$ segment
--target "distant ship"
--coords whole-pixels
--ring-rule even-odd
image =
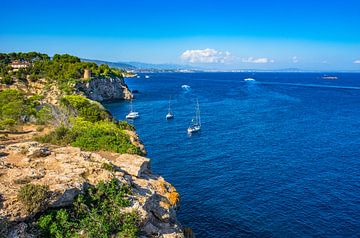
[[[331,76],[325,75],[321,78],[327,80],[336,80],[339,78],[336,76]]]
[[[187,91],[191,89],[192,88],[188,85],[183,85],[181,86],[182,88],[183,89]]]
[[[145,75],[146,80],[147,79],[151,77],[149,75]]]
[[[244,81],[255,81],[255,79],[251,78],[245,78]]]

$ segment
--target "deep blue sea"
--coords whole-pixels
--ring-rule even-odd
[[[140,113],[140,117],[134,123],[152,161],[153,171],[160,174],[175,186],[181,195],[181,208],[177,215],[182,224],[193,228],[198,238],[229,237],[360,237],[360,74],[330,74],[338,76],[339,80],[325,80],[321,78],[324,74],[303,73],[162,73],[150,74],[150,78],[130,78],[125,80],[131,90],[140,90],[133,102],[134,109]],[[202,131],[189,137],[186,131],[193,116],[196,98],[199,100],[202,120]],[[117,119],[123,119],[129,110],[129,101],[105,105]],[[175,118],[169,122],[165,120],[170,95]],[[253,77],[256,82],[244,82],[245,77]],[[190,90],[183,89],[181,85],[190,85]]]

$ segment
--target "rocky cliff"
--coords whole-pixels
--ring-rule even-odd
[[[42,209],[67,206],[71,204],[76,195],[83,192],[88,185],[95,185],[101,181],[105,181],[115,178],[132,188],[131,206],[126,209],[134,211],[140,216],[141,233],[143,237],[183,237],[182,229],[176,218],[176,211],[180,197],[173,186],[165,181],[161,176],[152,173],[149,159],[137,155],[119,154],[107,152],[85,152],[73,147],[60,147],[41,144],[37,142],[29,141],[6,145],[2,150],[3,155],[0,161],[0,174],[1,180],[0,184],[1,198],[0,217],[5,218],[10,223],[8,237],[33,237],[31,233],[27,228],[29,218],[24,206],[17,200],[17,193],[23,184],[28,183],[47,185],[52,194],[49,207]],[[104,168],[103,164],[109,164],[113,166],[114,170]]]
[[[35,142],[34,137],[45,134],[54,129],[50,126],[27,125],[18,132],[0,131],[0,236],[11,237],[36,237],[36,232],[31,228],[37,214],[29,215],[24,206],[19,200],[17,195],[20,188],[26,184],[47,185],[51,194],[51,199],[47,206],[42,208],[40,213],[52,208],[65,207],[72,203],[75,197],[90,186],[95,185],[102,181],[108,181],[114,178],[127,185],[131,188],[132,192],[130,197],[131,205],[125,209],[139,214],[140,222],[140,237],[161,237],[176,238],[185,237],[181,226],[176,217],[176,211],[179,207],[180,196],[172,185],[167,182],[160,176],[152,172],[150,166],[150,160],[139,155],[121,154],[110,152],[87,152],[74,147],[68,146],[63,147]],[[100,102],[108,100],[131,99],[132,95],[123,80],[119,78],[99,78],[77,84],[75,87],[89,98]],[[45,87],[41,80],[36,83],[22,83],[16,82],[11,88],[18,89],[30,95],[36,93],[44,96],[43,101],[57,111],[57,117],[67,117],[60,108],[59,101],[61,93],[55,84],[46,86]],[[144,148],[134,131],[127,131],[132,143],[144,151]],[[0,90],[10,87],[4,85]],[[113,170],[103,165],[110,165]]]
[[[101,102],[106,101],[112,100],[127,99],[131,99],[134,97],[130,91],[122,78],[113,77],[115,78],[94,78],[89,81],[81,82],[76,85],[77,89],[83,92],[89,98],[93,100]]]

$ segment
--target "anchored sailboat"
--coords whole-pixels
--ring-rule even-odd
[[[187,130],[189,134],[194,133],[200,131],[201,127],[201,123],[200,112],[199,103],[197,99],[197,101],[195,113],[195,117],[192,121],[192,123],[188,128]]]
[[[131,99],[130,106],[130,112],[126,115],[126,119],[135,119],[139,117],[140,116],[138,112],[134,111],[133,110],[132,101]]]
[[[168,112],[166,116],[166,119],[170,119],[174,118],[174,115],[171,109],[171,97],[170,97],[168,109]]]

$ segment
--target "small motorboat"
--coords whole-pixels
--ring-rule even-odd
[[[255,81],[255,79],[251,78],[245,78],[244,81]]]

